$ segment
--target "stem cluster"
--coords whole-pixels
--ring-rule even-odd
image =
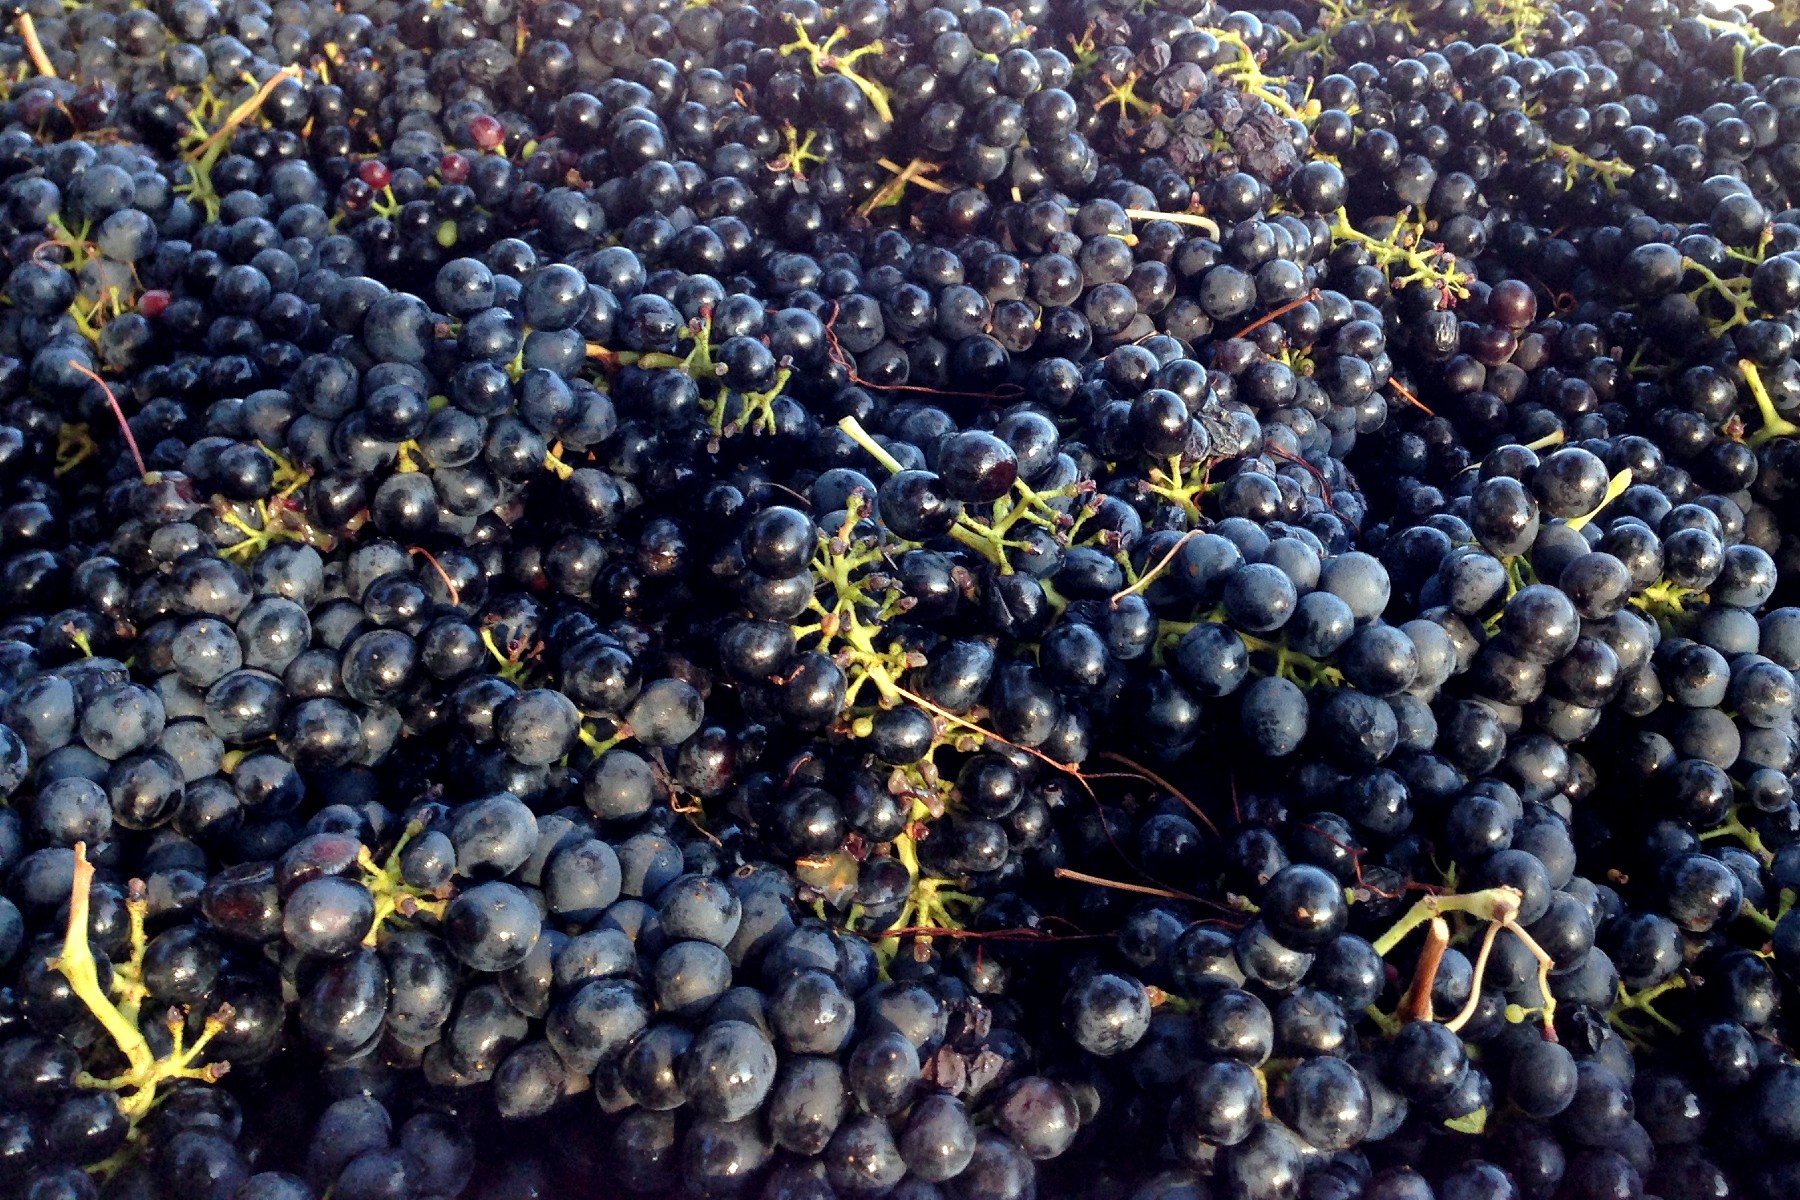
[[[228,1025],[234,1013],[225,1005],[206,1019],[199,1035],[188,1041],[186,1012],[172,1008],[165,1017],[169,1049],[160,1054],[152,1047],[143,1029],[142,1003],[149,997],[143,985],[143,961],[146,949],[144,922],[148,904],[141,884],[135,884],[127,901],[132,957],[112,971],[112,995],[100,980],[98,963],[88,942],[91,890],[96,868],[87,860],[85,844],[78,843],[68,923],[61,953],[54,964],[77,997],[106,1032],[126,1064],[120,1073],[106,1078],[84,1072],[78,1079],[82,1086],[119,1093],[119,1109],[134,1128],[155,1107],[163,1084],[183,1080],[212,1083],[223,1077],[228,1067],[224,1062],[202,1062],[208,1044]]]

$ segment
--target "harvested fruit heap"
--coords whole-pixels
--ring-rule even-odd
[[[1194,0],[602,0],[22,2],[0,44],[0,1130],[0,1197],[33,1200],[699,1200],[1614,1200],[1800,1196],[1800,700],[1800,18],[1789,0],[1754,18],[1650,0],[1331,0],[1252,12]]]

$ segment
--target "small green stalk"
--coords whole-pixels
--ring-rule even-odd
[[[73,622],[68,622],[61,626],[61,629],[80,652],[84,658],[93,658],[94,654],[89,637]]]
[[[1620,471],[1611,477],[1603,499],[1594,509],[1586,514],[1570,519],[1566,522],[1568,527],[1579,531],[1592,521],[1601,512],[1620,497],[1631,486],[1633,477],[1630,469]]]
[[[1519,890],[1508,886],[1500,886],[1473,893],[1424,896],[1385,933],[1372,944],[1378,956],[1386,957],[1414,930],[1426,925],[1435,918],[1454,913],[1465,913],[1481,921],[1516,921],[1523,897]]]
[[[483,626],[480,635],[483,644],[497,665],[495,674],[516,684],[526,676],[529,661],[533,656],[522,641],[511,642],[503,649],[498,644],[490,627]]]
[[[317,530],[297,507],[286,501],[272,506],[269,501],[258,499],[250,505],[234,505],[220,497],[214,497],[214,513],[218,519],[241,535],[241,540],[220,549],[220,554],[244,564],[254,559],[278,541],[290,540],[327,549],[336,543],[334,538]],[[259,523],[254,525],[243,515],[246,507]]]
[[[1290,648],[1283,642],[1272,642],[1234,629],[1248,650],[1270,654],[1275,660],[1274,674],[1278,677],[1291,679],[1303,688],[1308,690],[1321,684],[1336,687],[1345,683],[1341,670]]]
[[[1159,467],[1151,468],[1148,473],[1149,483],[1145,485],[1145,490],[1166,500],[1182,509],[1192,521],[1201,520],[1199,501],[1213,489],[1209,482],[1210,463],[1198,462],[1184,465],[1180,456],[1173,456],[1166,471]]]
[[[259,440],[257,445],[271,460],[275,468],[272,483],[273,494],[278,499],[284,500],[289,498],[313,478],[311,472],[299,466],[283,455]]]
[[[54,476],[60,477],[75,469],[99,450],[98,445],[90,434],[86,424],[64,421],[59,430],[55,459]]]
[[[1008,549],[1028,549],[1027,544],[1005,537],[1016,523],[1025,520],[1051,530],[1066,540],[1063,529],[1071,520],[1050,505],[1046,496],[1035,491],[1020,479],[1013,483],[1013,494],[994,501],[994,514],[991,521],[974,517],[965,512],[958,513],[947,535],[994,563],[1003,574],[1011,574],[1013,569],[1006,555]],[[854,417],[844,417],[837,427],[866,451],[891,474],[898,474],[906,468],[866,431]],[[1048,495],[1052,497],[1074,497],[1090,486],[1078,483]]]
[[[1761,928],[1765,935],[1772,935],[1777,925],[1792,909],[1796,901],[1796,893],[1794,889],[1783,888],[1779,894],[1776,912],[1772,916],[1750,904],[1747,900],[1742,904],[1739,915],[1750,920]]]
[[[894,854],[906,868],[913,882],[912,890],[900,914],[891,928],[899,930],[939,929],[954,931],[964,929],[964,921],[951,911],[952,906],[971,914],[981,906],[981,900],[951,887],[949,880],[923,874],[918,857],[915,824],[893,842]],[[884,965],[891,962],[899,947],[899,935],[890,933],[875,945]],[[915,953],[921,956],[927,954],[931,941],[930,934],[916,934]]]
[[[1665,633],[1682,623],[1690,616],[1689,604],[1705,604],[1707,597],[1706,593],[1678,586],[1668,580],[1661,580],[1645,589],[1641,594],[1632,597],[1629,603],[1635,608],[1656,620]]]
[[[385,924],[395,919],[413,919],[422,913],[441,918],[448,902],[447,889],[436,891],[416,888],[404,882],[401,863],[403,851],[426,828],[422,822],[416,821],[410,824],[383,863],[377,864],[368,848],[361,848],[357,859],[363,885],[375,900],[374,917],[363,944],[374,947]]]
[[[1616,192],[1618,180],[1631,177],[1635,173],[1635,169],[1622,161],[1596,158],[1571,145],[1551,143],[1551,156],[1562,159],[1572,167],[1584,169],[1598,177],[1609,193]],[[1565,190],[1573,189],[1576,175],[1570,172],[1565,183]]]
[[[598,758],[625,741],[632,740],[635,736],[629,725],[619,723],[610,738],[602,739],[584,724],[578,726],[577,735],[582,744],[587,747],[592,757]]]
[[[1683,267],[1698,275],[1705,282],[1689,295],[1697,301],[1703,291],[1713,291],[1732,306],[1732,315],[1723,322],[1713,322],[1713,332],[1717,334],[1749,322],[1753,303],[1750,293],[1750,281],[1746,278],[1725,279],[1704,264],[1690,258],[1683,258]]]
[[[838,422],[838,428],[865,450],[884,468],[891,474],[899,474],[905,469],[899,460],[877,442],[860,424],[854,416],[847,416]]]
[[[822,43],[815,42],[799,20],[789,17],[797,35],[796,40],[779,48],[778,53],[785,57],[798,53],[808,57],[815,79],[829,71],[834,71],[848,79],[861,91],[882,121],[889,123],[893,122],[893,112],[885,89],[855,71],[854,64],[868,55],[884,53],[884,43],[877,41],[847,52],[836,52],[833,47],[848,35],[848,29],[840,24]]]
[[[568,480],[575,472],[576,468],[569,465],[561,458],[561,448],[559,444],[547,450],[543,463],[544,469],[557,476],[559,480]]]
[[[1623,983],[1618,984],[1618,1000],[1608,1013],[1607,1020],[1627,1038],[1641,1041],[1641,1034],[1626,1021],[1634,1013],[1646,1017],[1667,1032],[1677,1036],[1682,1034],[1681,1027],[1654,1009],[1654,1002],[1668,992],[1685,988],[1687,981],[1685,975],[1677,974],[1664,982],[1636,993],[1629,992]]]
[[[203,205],[209,224],[219,221],[221,201],[212,182],[212,171],[230,143],[233,133],[261,109],[280,81],[287,78],[302,79],[302,72],[297,65],[289,65],[273,75],[248,99],[234,109],[219,128],[209,134],[204,128],[196,128],[196,132],[203,140],[189,153],[191,181],[181,188],[191,199]]]
[[[738,393],[743,410],[729,423],[725,421],[729,396],[721,395],[715,401],[708,419],[712,434],[709,449],[716,453],[721,441],[746,429],[757,434],[773,435],[778,426],[773,410],[774,403],[784,392],[792,376],[792,367],[783,363],[771,387],[763,391]]]
[[[1439,244],[1426,240],[1424,220],[1418,217],[1397,220],[1393,229],[1386,237],[1376,237],[1358,230],[1350,224],[1346,211],[1340,208],[1330,221],[1334,238],[1363,245],[1394,287],[1414,284],[1461,298],[1468,298],[1473,275],[1459,266],[1455,257]],[[1396,275],[1395,268],[1403,268],[1405,273]]]
[[[1702,841],[1723,838],[1734,838],[1766,867],[1773,862],[1774,854],[1766,845],[1758,832],[1743,822],[1741,806],[1733,806],[1726,821],[1699,834]]]
[[[1739,366],[1762,418],[1762,426],[1748,439],[1751,446],[1758,447],[1776,437],[1800,437],[1800,426],[1779,414],[1756,365],[1747,359],[1739,361]]]
[[[885,550],[872,539],[852,540],[853,528],[866,510],[866,500],[854,494],[848,503],[843,526],[836,531],[821,530],[811,569],[819,581],[809,607],[819,618],[815,624],[792,627],[796,641],[817,635],[821,650],[832,655],[847,676],[845,711],[852,710],[863,686],[873,683],[885,708],[901,702],[898,681],[907,669],[924,664],[922,659],[895,642],[884,648],[875,641],[893,619],[912,605],[888,577],[872,569],[885,561]],[[828,592],[833,600],[829,608],[819,599],[818,592]]]

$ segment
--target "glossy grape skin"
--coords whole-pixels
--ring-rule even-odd
[[[776,1061],[773,1047],[757,1029],[740,1021],[723,1021],[709,1026],[696,1040],[680,1068],[681,1086],[697,1111],[721,1120],[741,1119],[756,1110],[775,1083]]]
[[[1320,1056],[1306,1061],[1289,1078],[1279,1101],[1288,1123],[1308,1142],[1321,1148],[1346,1148],[1362,1141],[1372,1118],[1372,1108],[1366,1087],[1354,1068],[1339,1058]]]
[[[1296,949],[1306,950],[1321,946],[1342,932],[1348,916],[1347,906],[1343,902],[1343,890],[1334,877],[1319,868],[1298,864],[1283,869],[1270,879],[1263,892],[1263,918],[1278,939]]]
[[[546,1025],[547,1039],[568,1060],[577,1064],[598,1063],[623,1050],[649,1023],[651,1016],[650,1002],[637,985],[625,980],[598,979],[586,983],[568,996],[551,1012]]]
[[[1065,1013],[1076,1039],[1091,1052],[1103,1055],[1115,1054],[1135,1044],[1148,1029],[1150,1013],[1148,999],[1141,984],[1122,976],[1098,975],[1070,991],[1064,1002]]]
[[[322,877],[302,884],[284,899],[282,918],[284,935],[289,943],[304,953],[335,957],[348,953],[361,944],[372,928],[375,912],[374,898],[358,884],[340,878]]]
[[[518,964],[528,954],[538,935],[541,923],[536,908],[525,894],[511,884],[494,882],[481,884],[460,893],[446,911],[444,925],[447,944],[459,959],[475,969],[496,972]]]

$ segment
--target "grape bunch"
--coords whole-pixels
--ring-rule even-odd
[[[1234,9],[1216,0],[406,0],[23,1],[0,26],[0,1200],[1687,1200],[1800,1193],[1800,13],[1670,0],[1329,0]]]

